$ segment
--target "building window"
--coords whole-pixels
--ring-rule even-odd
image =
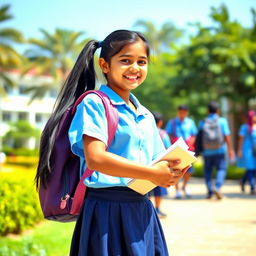
[[[51,98],[57,98],[58,94],[58,91],[56,89],[52,89],[52,91],[51,89],[49,93]]]
[[[11,120],[11,113],[9,112],[3,112],[2,115],[2,121],[6,122],[10,122]]]
[[[23,85],[19,85],[18,87],[19,95],[26,95],[27,93],[26,92],[27,86]]]
[[[27,120],[27,113],[25,112],[19,112],[18,115],[18,120]]]
[[[42,114],[37,113],[35,117],[36,123],[42,123],[43,119],[43,118]]]

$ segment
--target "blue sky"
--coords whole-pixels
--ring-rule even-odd
[[[8,0],[1,0],[0,6],[7,3],[11,5],[10,11],[14,19],[5,23],[5,27],[13,27],[22,31],[26,38],[32,37],[36,37],[40,38],[39,28],[43,28],[52,33],[57,28],[65,28],[80,31],[84,31],[86,36],[94,38],[98,40],[102,40],[111,32],[117,29],[134,29],[133,24],[139,19],[151,20],[156,26],[160,26],[167,21],[172,21],[177,27],[188,29],[188,22],[199,22],[206,25],[211,23],[209,18],[210,6],[219,7],[221,3],[225,3],[229,10],[231,19],[235,19],[240,22],[245,26],[252,26],[252,16],[250,10],[251,6],[256,9],[256,0]]]

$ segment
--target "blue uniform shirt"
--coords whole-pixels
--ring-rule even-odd
[[[169,135],[173,135],[175,137],[181,137],[185,140],[192,136],[194,136],[197,134],[197,130],[196,126],[194,122],[191,118],[187,117],[182,121],[178,118],[173,119],[168,121],[168,122],[165,129],[166,131]]]
[[[253,144],[256,144],[256,129],[253,129],[251,133],[249,132],[249,128],[248,124],[242,124],[240,127],[239,132],[239,136],[242,136],[243,138],[242,151],[242,157],[238,159],[238,161],[237,165],[240,167],[245,168],[248,170],[256,170],[256,156],[253,155]]]
[[[171,146],[171,142],[168,134],[167,133],[164,129],[158,128],[159,129],[159,133],[165,147],[167,149]]]
[[[216,114],[210,114],[206,117],[211,120],[217,117],[218,117],[218,121],[221,128],[221,130],[224,136],[230,135],[230,131],[227,120],[223,117],[219,117],[219,115],[215,113]],[[224,154],[226,153],[226,143],[223,143],[223,144],[220,148],[216,149],[211,149],[203,150],[203,155],[207,155]],[[202,129],[204,124],[204,120],[201,120],[199,123],[199,129]]]
[[[131,109],[120,96],[107,86],[103,85],[99,90],[108,95],[111,101],[118,111],[119,119],[117,130],[113,141],[109,147],[108,151],[138,163],[149,165],[165,148],[161,139],[153,116],[146,108],[142,106],[133,94],[130,94],[130,98],[137,108],[136,113]],[[88,94],[78,106],[69,130],[69,136],[72,152],[80,157],[80,161],[81,173],[85,170],[86,166],[83,148],[83,134],[99,139],[107,145],[108,134],[107,129],[107,123],[104,106],[101,100],[96,94]],[[89,187],[100,188],[100,187],[123,186],[127,186],[128,178],[116,177],[104,174],[95,170],[91,177],[86,178],[84,182]]]

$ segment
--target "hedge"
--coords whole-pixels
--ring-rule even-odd
[[[6,164],[10,165],[21,166],[29,168],[34,167],[32,168],[36,168],[36,167],[38,163],[38,157],[36,156],[16,156],[12,155],[14,156],[7,156],[6,163]]]
[[[1,172],[0,185],[0,199],[1,197],[0,210],[1,213],[0,218],[0,237],[9,233],[14,233],[18,234],[32,226],[43,218],[40,207],[38,197],[33,180],[34,172],[29,170],[27,171],[16,171],[7,173]]]
[[[231,165],[228,165],[226,179],[236,180],[241,179],[245,171],[244,169],[240,168],[233,164],[229,164]],[[203,162],[202,157],[199,157],[198,161],[193,165],[194,169],[193,176],[196,177],[203,177]]]

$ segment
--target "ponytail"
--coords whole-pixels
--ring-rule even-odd
[[[90,40],[85,46],[79,55],[74,66],[71,71],[63,85],[55,103],[53,112],[50,117],[42,133],[39,150],[39,161],[35,178],[37,189],[39,185],[40,180],[44,186],[46,186],[48,177],[51,171],[50,158],[55,140],[55,136],[58,128],[58,125],[63,115],[68,107],[72,106],[78,97],[87,90],[91,90],[95,89],[96,74],[94,67],[94,54],[98,47],[100,47],[100,43],[94,40]]]

